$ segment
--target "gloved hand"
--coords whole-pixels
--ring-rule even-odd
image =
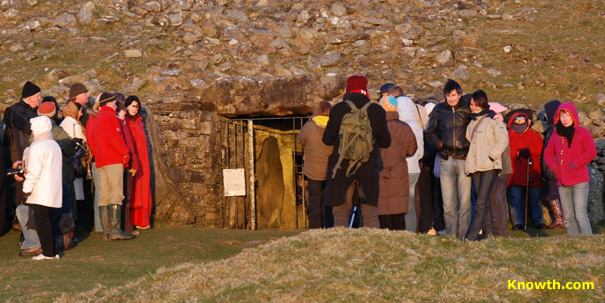
[[[530,156],[530,152],[529,148],[523,148],[525,149],[520,149],[518,154],[519,154],[520,157],[525,158],[529,158]]]
[[[137,172],[137,170],[133,169],[129,169],[128,171],[132,176],[136,176],[135,175]]]

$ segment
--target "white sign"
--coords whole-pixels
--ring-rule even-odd
[[[246,190],[245,173],[243,168],[239,168],[237,169],[223,169],[223,174],[224,196],[246,196]]]

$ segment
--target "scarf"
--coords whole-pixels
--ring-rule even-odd
[[[570,147],[572,142],[573,137],[575,130],[574,124],[573,124],[568,127],[566,127],[562,124],[560,120],[559,120],[555,126],[557,134],[566,138],[568,142],[568,147]]]
[[[528,128],[528,123],[529,123],[526,119],[526,123],[522,124],[518,124],[514,122],[511,125],[511,129],[517,133],[520,134],[524,133]]]
[[[489,118],[493,118],[495,116],[495,112],[489,109],[485,109],[480,112],[470,114],[470,118],[473,120],[478,120],[476,119],[484,115],[488,115]]]
[[[318,115],[318,116],[313,117],[312,120],[320,127],[326,128],[329,118],[329,116]]]

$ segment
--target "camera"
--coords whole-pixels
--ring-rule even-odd
[[[24,177],[24,170],[22,166],[23,165],[19,165],[16,169],[7,169],[7,176],[12,176],[17,175],[21,177]]]

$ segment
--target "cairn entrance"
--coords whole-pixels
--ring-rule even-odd
[[[230,118],[220,117],[217,131],[220,143],[221,156],[220,161],[221,198],[220,205],[223,228],[246,229],[294,229],[308,227],[306,197],[304,179],[302,171],[303,155],[298,135],[308,117],[242,117]]]

